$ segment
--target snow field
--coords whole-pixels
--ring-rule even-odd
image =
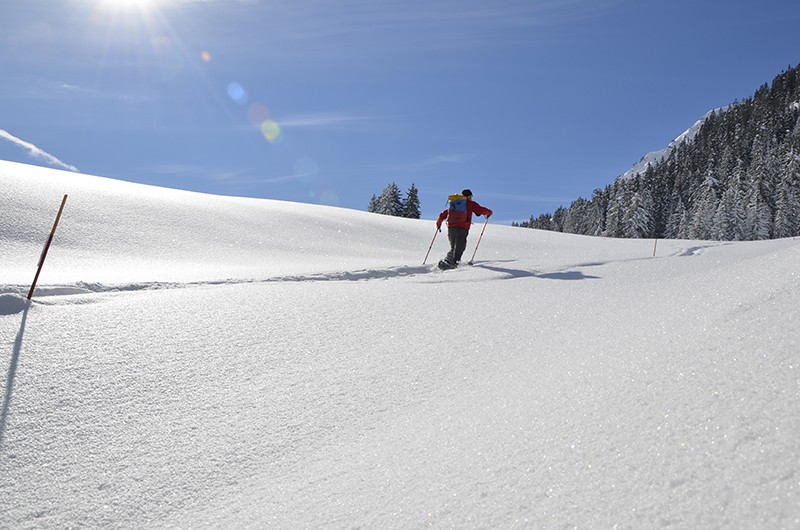
[[[445,252],[445,233],[438,236],[427,267],[420,264],[434,231],[432,221],[409,221],[321,207],[190,194],[16,165],[0,165],[0,196],[16,209],[0,211],[0,357],[8,368],[0,373],[0,528],[106,527],[459,528],[800,528],[800,385],[796,315],[800,291],[798,240],[730,244],[696,241],[661,241],[653,259],[653,242],[608,240],[489,225],[473,266],[440,273],[432,264]],[[43,193],[58,198],[67,183],[71,194],[33,303],[22,300],[55,211],[41,206]],[[478,235],[472,234],[467,251],[470,256]]]

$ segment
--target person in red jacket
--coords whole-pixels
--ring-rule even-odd
[[[450,244],[450,250],[445,258],[439,262],[439,266],[444,269],[456,267],[461,259],[463,253],[466,248],[468,232],[472,223],[472,214],[479,215],[484,215],[488,218],[493,214],[492,210],[484,207],[472,200],[473,195],[470,189],[463,189],[462,194],[466,199],[465,209],[460,211],[450,208],[443,211],[439,216],[436,222],[437,229],[441,232],[441,224],[446,218],[448,222],[448,237]]]

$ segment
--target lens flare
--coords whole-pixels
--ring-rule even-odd
[[[270,119],[271,115],[268,107],[262,103],[255,103],[249,106],[247,114],[248,119],[251,124],[256,127],[261,127],[262,124]]]
[[[240,105],[245,105],[248,100],[248,96],[246,90],[239,83],[235,82],[230,82],[227,88],[227,92],[230,98],[236,103]]]
[[[211,56],[210,52],[206,51],[202,51],[200,55],[201,60],[205,62],[210,62],[211,60]]]
[[[261,125],[261,131],[266,140],[272,143],[277,143],[281,141],[283,136],[280,126],[275,122],[271,120],[265,120]]]

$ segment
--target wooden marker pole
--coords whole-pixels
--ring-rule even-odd
[[[430,245],[427,253],[423,262],[423,265],[425,265],[432,248],[433,245],[436,238],[437,234],[440,230],[438,227],[437,229],[434,233],[434,235],[432,241]]]
[[[474,259],[481,241],[486,227],[488,223],[488,215],[483,226],[480,236],[478,240],[474,251],[472,257],[468,263],[471,267],[474,263]]]
[[[27,297],[29,301],[32,296],[46,257],[48,251],[51,244],[58,224],[68,196],[65,194],[63,198],[52,229],[39,259],[37,271]]]

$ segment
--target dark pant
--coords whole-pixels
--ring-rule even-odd
[[[467,229],[460,227],[448,227],[448,237],[451,249],[444,260],[454,264],[459,262],[466,247],[467,241],[467,237],[469,232]]]

